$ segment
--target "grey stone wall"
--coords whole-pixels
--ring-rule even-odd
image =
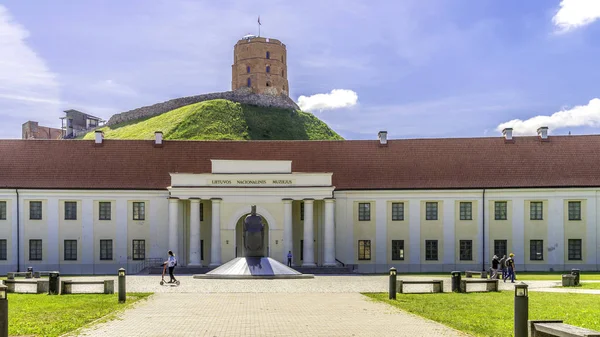
[[[154,116],[188,105],[210,100],[219,99],[224,99],[239,103],[241,103],[263,107],[270,107],[277,108],[298,110],[299,108],[293,100],[285,95],[269,95],[252,93],[248,88],[242,88],[235,91],[220,92],[179,98],[156,104],[131,110],[123,113],[113,115],[106,124],[112,125],[148,117]]]

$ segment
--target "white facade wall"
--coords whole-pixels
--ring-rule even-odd
[[[488,268],[494,251],[493,240],[508,239],[508,251],[515,253],[517,271],[544,271],[577,268],[584,270],[599,270],[600,238],[599,189],[495,189],[483,190],[333,191],[334,206],[335,259],[352,266],[359,272],[383,273],[393,266],[401,272],[450,271]],[[294,178],[321,182],[317,187],[304,186],[279,188],[220,187],[198,188],[189,185],[195,180],[189,176],[181,177],[187,186],[162,191],[78,190],[19,190],[9,189],[0,189],[0,201],[7,201],[7,219],[0,221],[0,239],[7,239],[7,260],[0,260],[0,273],[33,267],[37,270],[58,270],[66,274],[114,274],[120,266],[135,272],[142,262],[133,260],[131,244],[134,239],[145,239],[145,258],[164,258],[169,247],[169,196],[178,198],[177,229],[180,265],[185,265],[190,255],[190,207],[188,198],[201,198],[205,215],[200,230],[204,254],[202,265],[208,265],[211,260],[211,198],[220,198],[220,250],[223,264],[236,255],[236,225],[241,217],[248,213],[253,204],[268,223],[269,256],[284,261],[284,199],[290,198],[296,206],[306,198],[314,198],[314,250],[315,264],[324,264],[325,198],[331,197],[333,187],[326,187],[327,182],[317,175],[300,175]],[[475,231],[459,220],[458,202],[473,202]],[[565,204],[570,200],[582,201],[582,220],[576,223],[566,222]],[[356,252],[361,233],[372,233],[370,259],[359,260]],[[567,239],[583,239],[582,261],[568,261]],[[507,200],[510,205],[506,224],[494,220],[493,200]],[[464,261],[458,257],[459,240],[474,234],[472,259]],[[300,265],[299,255],[303,224],[294,220],[292,241],[295,265]],[[544,220],[532,225],[529,219],[529,202],[538,200],[544,203]],[[431,226],[423,218],[425,201],[440,202],[438,220]],[[30,239],[41,239],[43,243],[42,261],[29,261],[29,243]],[[63,243],[65,239],[77,239],[77,261],[65,261]],[[356,219],[356,204],[369,201],[372,221],[367,224]],[[529,261],[530,240],[543,240],[543,261]],[[403,201],[406,217],[401,221],[390,221],[391,201]],[[64,220],[64,201],[78,202],[77,223]],[[28,201],[43,202],[43,220],[29,220]],[[391,240],[404,240],[404,260],[392,260],[390,254]],[[108,222],[98,221],[99,201],[111,202],[113,217]],[[112,260],[99,260],[100,240],[113,240]],[[426,260],[425,240],[437,239],[439,248],[437,260]],[[132,219],[133,202],[145,202],[145,220],[136,222]],[[407,229],[406,235],[394,238],[396,226]],[[295,206],[291,219],[298,219],[299,207]],[[21,248],[18,255],[17,240]]]

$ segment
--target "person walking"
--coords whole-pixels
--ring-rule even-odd
[[[490,279],[492,279],[493,280],[498,278],[498,270],[500,262],[499,261],[498,257],[495,255],[494,254],[492,261],[492,268],[491,266],[492,273]]]
[[[499,265],[501,274],[503,279],[505,278],[506,272],[506,255],[502,255],[504,256],[499,260]]]
[[[505,282],[510,276],[511,282],[511,283],[515,283],[515,269],[514,254],[510,252],[509,257],[506,261],[507,274],[506,275],[503,280]]]
[[[174,254],[170,249],[168,252],[168,259],[165,263],[168,268],[169,272],[170,280],[168,283],[174,283],[177,281],[174,276],[174,270],[177,265],[177,260]]]
[[[288,267],[292,267],[292,254],[290,250],[287,255],[287,265]]]

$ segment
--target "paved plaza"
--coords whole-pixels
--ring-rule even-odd
[[[94,325],[78,332],[83,336],[301,336],[380,336],[384,335],[407,336],[468,336],[446,326],[405,312],[382,303],[375,302],[359,293],[366,292],[387,292],[388,276],[317,276],[313,279],[295,280],[216,280],[194,279],[190,276],[180,276],[181,286],[159,286],[160,276],[145,275],[141,276],[127,276],[127,292],[155,292],[150,298],[119,314],[115,320]],[[532,290],[542,290],[558,285],[558,281],[528,281]],[[513,284],[500,282],[501,290],[513,290]],[[443,278],[445,291],[450,291],[450,278]],[[92,291],[92,287],[83,285],[73,291]],[[402,279],[420,279],[433,277],[415,277],[401,275]],[[102,279],[114,277],[77,277],[77,279]],[[427,290],[426,286],[419,288],[415,286],[414,290]]]

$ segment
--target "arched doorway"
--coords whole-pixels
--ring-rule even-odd
[[[246,213],[239,218],[236,224],[235,231],[235,257],[244,257],[243,240],[243,225],[244,219],[251,213]],[[263,250],[263,257],[269,257],[269,225],[266,219],[262,215],[257,213],[261,218],[264,225],[264,238],[265,244]]]

